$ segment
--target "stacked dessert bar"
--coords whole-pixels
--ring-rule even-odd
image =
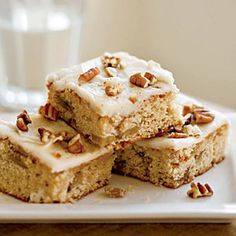
[[[139,59],[126,53],[106,53],[102,56],[73,67],[64,69],[49,75],[47,79],[48,97],[47,103],[39,108],[39,114],[29,114],[25,111],[18,115],[15,122],[0,121],[0,190],[25,201],[40,203],[63,202],[71,202],[107,184],[111,176],[112,168],[114,172],[135,177],[159,185],[163,185],[174,188],[189,182],[196,176],[205,172],[215,164],[223,160],[228,130],[228,123],[223,115],[217,112],[208,110],[197,102],[179,93],[171,73],[161,67],[158,63]]]
[[[114,172],[138,178],[145,181],[149,181],[157,185],[163,185],[172,188],[177,188],[183,184],[191,182],[195,177],[202,174],[224,159],[226,142],[228,133],[228,123],[224,115],[216,111],[210,111],[204,108],[196,101],[179,93],[176,102],[182,106],[184,122],[183,126],[170,127],[169,131],[165,133],[160,133],[157,137],[138,141],[123,150],[118,150],[114,153],[115,161],[113,168]]]

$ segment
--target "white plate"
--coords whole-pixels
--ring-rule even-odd
[[[131,178],[114,175],[111,182],[112,184],[130,188],[125,197],[120,199],[110,199],[104,196],[102,188],[73,204],[33,204],[25,203],[3,194],[0,195],[0,221],[15,222],[23,221],[32,222],[123,222],[203,222],[228,222],[236,217],[236,147],[232,145],[236,139],[236,112],[228,115],[232,125],[231,142],[225,161],[224,161],[203,175],[196,178],[195,180],[203,183],[208,182],[214,190],[213,197],[198,199],[191,199],[186,196],[186,193],[189,188],[189,184],[183,186],[175,190],[162,187],[155,187],[154,185]]]

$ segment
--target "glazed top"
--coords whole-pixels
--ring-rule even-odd
[[[38,128],[45,128],[53,133],[66,132],[73,136],[77,134],[73,129],[64,122],[60,120],[54,121],[50,121],[44,118],[40,115],[32,114],[30,117],[33,123],[28,125],[28,132],[23,132],[18,129],[15,124],[16,117],[15,115],[11,115],[8,120],[13,120],[9,122],[9,121],[0,120],[0,138],[2,139],[7,138],[14,144],[18,145],[23,148],[23,150],[35,157],[43,164],[47,166],[54,172],[58,172],[69,169],[90,161],[102,155],[110,152],[110,150],[105,148],[100,148],[88,142],[84,142],[85,152],[78,154],[73,154],[64,149],[57,143],[51,143],[53,142],[45,143],[41,142],[40,137],[38,132]]]
[[[62,69],[59,71],[48,75],[47,80],[56,90],[62,91],[66,89],[70,89],[75,92],[89,103],[91,107],[94,111],[102,116],[127,115],[133,112],[139,107],[141,102],[149,98],[150,96],[164,94],[170,91],[172,91],[177,94],[178,90],[174,84],[174,81],[172,73],[164,69],[157,63],[151,60],[146,61],[130,55],[124,52],[112,53],[114,54],[106,53],[101,56],[72,67]],[[141,88],[130,83],[129,79],[134,73],[142,73],[149,72],[156,76],[157,80],[155,84],[146,88]],[[119,58],[122,68],[116,68],[116,75],[112,77],[109,77],[106,72],[102,60],[104,56],[111,56]],[[101,72],[99,74],[89,81],[85,82],[79,82],[79,76],[83,73],[87,72],[89,69],[97,67]],[[122,88],[122,92],[115,96],[109,96],[105,93],[104,84],[113,83],[117,84]],[[132,97],[137,97],[137,102],[133,103],[129,98]]]
[[[195,125],[188,125],[193,127],[190,128],[197,128],[199,132],[197,136],[190,136],[186,138],[169,138],[165,136],[163,137],[158,137],[150,139],[139,141],[136,144],[136,145],[148,148],[156,149],[158,150],[171,149],[177,151],[188,147],[192,145],[200,142],[204,140],[204,138],[213,132],[218,128],[225,124],[228,125],[228,122],[225,116],[221,113],[217,111],[213,110],[210,111],[215,115],[215,119],[211,122],[207,124]],[[178,105],[183,107],[185,105],[196,105],[200,106],[203,105],[194,99],[182,94],[178,94],[178,95],[174,102]]]

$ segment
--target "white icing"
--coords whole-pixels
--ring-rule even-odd
[[[74,130],[62,121],[50,121],[45,119],[39,115],[30,115],[32,120],[32,124],[28,125],[29,129],[28,132],[22,132],[16,128],[14,122],[7,122],[0,119],[0,138],[8,138],[11,142],[20,146],[27,152],[38,158],[40,162],[46,165],[54,172],[58,172],[81,165],[109,152],[109,150],[105,148],[100,148],[89,143],[86,144],[85,152],[80,154],[72,154],[66,151],[58,144],[53,144],[49,145],[41,142],[38,132],[38,128],[42,127],[47,129],[54,133],[57,132],[66,131],[75,135],[76,133]],[[62,157],[58,158],[53,156],[53,153],[60,153]],[[10,120],[16,119],[15,114]]]
[[[157,63],[153,61],[146,61],[142,60],[123,52],[118,52],[111,55],[121,58],[121,62],[127,66],[122,70],[117,69],[117,76],[112,78],[108,78],[105,73],[100,57],[94,59],[73,67],[61,70],[58,72],[51,74],[47,77],[48,83],[52,83],[56,90],[61,91],[67,89],[71,89],[77,93],[81,97],[90,103],[92,109],[102,116],[124,115],[124,116],[129,114],[136,110],[142,101],[153,95],[157,95],[164,94],[170,91],[178,93],[178,90],[174,84],[174,81],[172,73],[164,69]],[[130,76],[138,72],[144,73],[148,71],[156,75],[158,79],[157,86],[159,87],[150,86],[144,89],[130,84],[129,79]],[[108,80],[112,80],[116,83],[118,83],[122,86],[123,90],[120,94],[114,97],[110,97],[105,94],[104,87],[104,82]],[[78,84],[78,76],[94,67],[98,67],[101,73],[88,82]],[[134,105],[129,99],[128,97],[137,95],[137,101]]]
[[[228,122],[226,118],[222,113],[212,110],[210,111],[215,115],[215,119],[211,122],[207,124],[199,125],[198,124],[199,129],[201,132],[200,136],[195,137],[191,136],[187,138],[174,138],[160,137],[139,141],[135,144],[139,146],[160,150],[163,149],[172,149],[176,151],[181,149],[186,148],[194,144],[201,142],[208,135],[224,124],[228,124]],[[179,94],[174,102],[182,106],[185,105],[189,105],[193,104],[197,105],[201,105],[199,102],[185,95],[181,94]]]

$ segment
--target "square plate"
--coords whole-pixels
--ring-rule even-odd
[[[175,190],[162,187],[157,187],[149,183],[143,182],[132,178],[113,175],[111,182],[112,185],[125,187],[129,189],[124,198],[118,199],[111,199],[104,196],[104,190],[101,189],[93,193],[73,204],[34,204],[22,202],[4,194],[0,194],[0,221],[3,222],[107,222],[197,222],[229,222],[236,217],[236,146],[232,146],[236,138],[236,113],[232,113],[227,115],[231,123],[230,143],[225,160],[214,168],[201,176],[197,177],[196,180],[203,183],[209,182],[214,190],[214,197],[195,199],[187,198],[186,193],[189,188],[189,184],[183,186]],[[7,119],[7,114],[1,114],[1,118]]]

